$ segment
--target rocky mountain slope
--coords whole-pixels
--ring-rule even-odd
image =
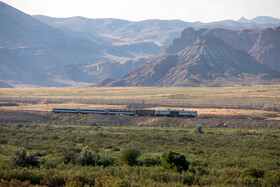
[[[110,77],[117,78],[132,70],[137,64],[132,65],[133,61],[126,65],[122,65],[119,61],[123,62],[121,58],[128,60],[135,57],[130,53],[145,53],[145,51],[138,49],[136,44],[127,51],[127,46],[117,47],[103,45],[98,42],[72,34],[63,30],[49,26],[26,14],[4,3],[0,2],[0,68],[0,81],[4,83],[2,87],[15,86],[69,86],[76,82],[86,82],[89,86],[93,82],[98,81],[102,78]],[[103,68],[103,71],[99,71],[98,77],[84,69],[88,66],[96,64],[100,64],[100,62],[106,62],[107,66]],[[160,52],[158,47],[154,44],[142,43],[148,54]],[[110,69],[115,66],[120,72],[106,71],[106,67]]]
[[[255,19],[258,21],[250,20],[244,24],[240,21],[226,20],[217,22],[207,23],[196,22],[192,23],[178,20],[147,20],[136,22],[114,19],[89,19],[81,17],[65,18],[52,18],[44,16],[30,16],[0,1],[0,87],[22,87],[26,86],[30,87],[51,86],[94,86],[104,79],[107,85],[109,79],[117,79],[144,64],[162,59],[170,55],[175,54],[193,43],[201,35],[212,35],[220,38],[233,47],[245,50],[261,63],[275,69],[280,69],[279,64],[279,49],[278,28],[258,30],[199,29],[203,27],[208,28],[217,27],[234,29],[241,28],[239,29],[265,28],[272,25],[280,25],[276,18],[272,19],[268,17]],[[197,30],[187,29],[182,33],[181,38],[175,39],[172,45],[163,51],[162,50],[172,42],[173,38],[178,37],[183,29],[192,26]]]
[[[120,79],[105,84],[105,86],[223,86],[244,85],[267,84],[280,83],[280,73],[271,69],[270,69],[259,63],[245,51],[231,47],[219,38],[212,36],[198,36],[194,42],[185,40],[184,42],[191,43],[186,48],[175,54],[168,55],[150,63],[146,64],[130,73]],[[165,51],[169,52],[170,48]]]
[[[280,26],[275,28],[260,29],[248,30],[249,29],[241,30],[231,30],[219,28],[205,29],[201,29],[196,31],[192,28],[188,28],[183,31],[180,38],[176,38],[171,45],[162,52],[161,55],[175,54],[189,45],[196,40],[197,37],[202,36],[214,36],[221,39],[231,46],[248,52],[252,56],[260,63],[270,68],[275,70],[280,71]]]

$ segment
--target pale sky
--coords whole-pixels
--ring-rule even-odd
[[[80,16],[90,18],[113,18],[124,19],[134,21],[138,21],[148,19],[163,19],[167,20],[174,19],[178,19],[191,22],[198,21],[206,22],[217,21],[228,19],[238,20],[241,16],[251,19],[257,16],[270,16],[280,18],[280,0],[1,0],[4,2],[28,14],[34,15],[39,14],[54,17],[65,17]]]

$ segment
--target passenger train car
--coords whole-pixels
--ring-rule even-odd
[[[122,115],[141,116],[161,116],[180,117],[197,117],[197,111],[174,110],[135,110],[115,109],[101,109],[81,108],[53,108],[52,112],[53,111],[55,113],[76,113],[87,114],[91,113],[94,114],[113,115]]]

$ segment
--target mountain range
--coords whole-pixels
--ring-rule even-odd
[[[188,28],[183,31],[181,37],[174,39],[173,44],[166,48],[161,54],[162,55],[174,54],[180,51],[195,41],[197,37],[202,35],[207,36],[214,36],[224,41],[229,45],[235,48],[246,51],[260,63],[275,70],[280,71],[280,27],[274,27],[276,28],[258,29],[232,30],[219,28],[201,29],[196,31],[192,28]]]
[[[275,71],[263,65],[258,62],[244,50],[234,48],[215,36],[207,36],[203,35],[197,37],[195,41],[182,50],[175,54],[171,54],[155,60],[140,67],[121,78],[107,83],[101,86],[182,86],[229,86],[240,85],[245,86],[259,84],[271,84],[280,83],[280,72]]]
[[[279,71],[279,33],[280,19],[267,17],[258,17],[251,20],[244,18],[237,21],[227,20],[209,23],[193,22],[186,22],[178,20],[147,20],[135,22],[116,19],[90,19],[81,17],[63,18],[53,18],[41,15],[31,16],[0,1],[0,87],[23,87],[60,86],[92,86],[110,84],[130,72],[136,72],[141,65],[152,63],[173,55],[179,57],[177,53],[188,47],[200,38],[200,35],[216,37],[232,48],[245,51],[258,62],[266,66]],[[273,72],[269,79],[277,80]],[[184,29],[190,26],[194,29]],[[274,81],[267,81],[263,83],[271,83]],[[170,87],[173,84],[167,83]],[[155,84],[161,86],[165,84]]]
[[[226,86],[243,85],[266,84],[279,84],[280,70],[280,27],[274,28],[246,30],[231,30],[218,28],[204,29],[200,29],[196,31],[192,28],[188,28],[184,30],[179,38],[174,39],[173,43],[160,53],[149,59],[147,64],[131,72],[119,79],[100,84],[100,86]]]
[[[33,17],[44,23],[71,33],[81,37],[83,37],[93,41],[98,41],[103,44],[112,45],[125,45],[133,43],[146,42],[152,42],[164,48],[172,43],[173,39],[180,36],[181,32],[188,27],[192,27],[197,30],[203,28],[211,28],[240,29],[257,29],[280,26],[280,19],[264,16],[260,16],[250,20],[245,18],[247,21],[243,23],[242,18],[238,21],[230,20],[226,20],[207,23],[197,22],[187,22],[179,20],[147,20],[135,22],[117,19],[90,19],[82,17],[58,18],[53,18],[41,15],[35,15]]]

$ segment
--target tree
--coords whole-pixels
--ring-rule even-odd
[[[125,163],[131,166],[136,165],[138,163],[137,159],[141,154],[142,153],[138,150],[134,149],[127,149],[123,151],[122,151],[120,159]]]
[[[164,153],[161,158],[162,162],[162,167],[164,167],[164,168],[179,172],[186,171],[189,169],[189,164],[184,155],[179,155],[181,154],[173,152],[171,151],[167,151],[169,152]]]
[[[11,156],[11,163],[14,165],[21,166],[23,167],[31,165],[32,166],[38,166],[39,164],[39,162],[33,154],[27,155],[25,148],[19,148],[19,149],[13,152]]]
[[[87,146],[83,148],[80,154],[79,161],[80,162],[82,166],[89,165],[94,165],[94,161],[93,158],[92,153],[88,151],[88,146]]]

